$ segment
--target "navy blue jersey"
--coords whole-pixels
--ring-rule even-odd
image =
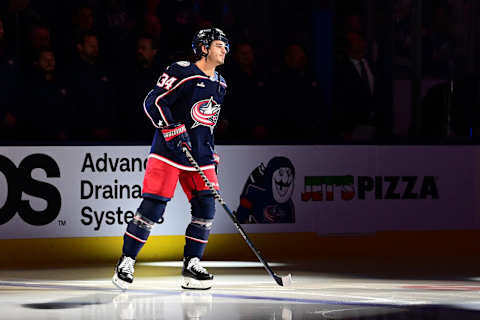
[[[206,76],[195,64],[184,61],[180,61],[169,66],[158,80],[154,89],[149,92],[144,102],[144,108],[153,125],[157,128],[150,152],[160,156],[158,158],[178,167],[185,166],[192,167],[187,159],[176,155],[167,148],[164,138],[159,128],[175,123],[182,123],[186,126],[192,145],[192,153],[199,165],[208,165],[214,163],[214,141],[213,132],[219,117],[221,107],[226,91],[226,84],[223,78],[217,73],[212,77]]]

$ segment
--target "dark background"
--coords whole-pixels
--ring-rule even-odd
[[[301,0],[262,1],[204,0],[96,0],[78,1],[42,0],[1,0],[0,8],[0,144],[100,144],[105,143],[150,144],[154,129],[143,111],[143,99],[166,67],[176,61],[191,59],[191,41],[195,32],[202,28],[218,27],[225,31],[232,45],[225,66],[217,68],[227,81],[228,87],[216,133],[217,144],[467,144],[478,142],[479,114],[478,79],[479,63],[478,0],[358,0],[354,1],[340,0],[309,1]],[[146,44],[152,59],[147,58],[139,47]],[[99,44],[91,48],[92,37]],[[363,68],[354,61],[364,61]]]

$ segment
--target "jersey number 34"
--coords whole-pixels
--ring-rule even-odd
[[[173,84],[177,79],[178,78],[172,77],[171,77],[165,73],[163,73],[159,79],[158,78],[157,85],[158,87],[163,88],[167,90],[170,90]]]

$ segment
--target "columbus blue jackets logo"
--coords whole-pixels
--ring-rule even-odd
[[[194,123],[191,128],[194,128],[200,125],[206,126],[212,129],[216,124],[218,120],[219,114],[221,109],[220,104],[218,104],[213,100],[213,96],[209,99],[201,100],[197,102],[192,106],[191,111],[191,116],[194,121]]]
[[[295,210],[293,200],[291,199],[294,189],[294,185],[295,169],[291,161],[285,157],[275,157],[270,160],[266,166],[262,163],[254,169],[248,177],[241,195],[240,196],[240,204],[235,213],[238,219],[242,223],[295,223]]]

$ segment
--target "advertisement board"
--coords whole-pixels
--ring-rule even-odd
[[[388,230],[443,230],[476,229],[480,227],[477,195],[479,176],[477,161],[480,148],[472,146],[222,146],[217,146],[221,161],[218,172],[222,196],[232,210],[236,211],[246,230],[253,233],[313,232],[319,235],[369,233]],[[121,236],[141,201],[141,188],[149,146],[57,146],[53,147],[0,147],[0,239],[11,239]],[[154,227],[151,235],[182,235],[191,218],[187,200],[179,184],[173,199],[169,202],[164,216],[165,222]],[[213,233],[226,234],[237,232],[229,218],[218,203]]]

